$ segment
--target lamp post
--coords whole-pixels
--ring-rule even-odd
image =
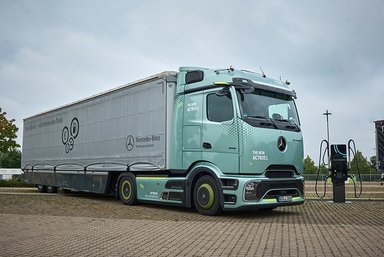
[[[328,148],[327,146],[328,150],[327,148],[328,154],[328,165],[329,167],[330,155],[330,148],[329,133],[329,120],[328,116],[333,114],[331,113],[330,113],[327,109],[325,113],[322,114],[326,116],[327,130],[327,134]]]

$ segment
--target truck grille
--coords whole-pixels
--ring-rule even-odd
[[[304,187],[303,182],[299,180],[294,180],[296,181],[263,181],[257,185],[257,191],[256,195],[258,200],[262,197],[268,192],[267,198],[271,198],[276,196],[279,195],[290,195],[294,197],[302,195],[304,195]]]
[[[295,167],[290,165],[272,165],[268,167],[265,172],[265,176],[269,178],[292,178],[296,171]]]

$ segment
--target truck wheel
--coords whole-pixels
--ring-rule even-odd
[[[219,189],[217,184],[215,180],[210,176],[206,175],[198,179],[194,187],[193,200],[194,198],[194,204],[196,208],[200,214],[212,216],[220,214],[222,210],[219,200]]]
[[[47,192],[47,187],[44,185],[37,185],[37,188],[39,192],[43,193]]]
[[[47,186],[46,189],[48,193],[57,193],[57,188],[53,186]]]
[[[123,204],[128,205],[132,205],[136,204],[137,199],[136,198],[137,192],[136,187],[136,183],[135,179],[133,175],[128,174],[124,176],[119,180],[119,186],[118,188],[119,196]]]

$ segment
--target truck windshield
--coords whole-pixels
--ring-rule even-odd
[[[300,124],[299,119],[294,101],[291,96],[267,91],[257,90],[251,93],[246,93],[242,90],[237,90],[243,120],[253,126],[258,127],[264,127],[274,129],[300,131]]]

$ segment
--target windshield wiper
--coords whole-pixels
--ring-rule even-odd
[[[251,118],[264,119],[270,122],[270,124],[272,124],[276,129],[280,129],[279,128],[277,125],[270,117],[266,116],[256,116],[248,115],[244,118]]]
[[[292,120],[282,119],[278,119],[278,121],[283,122],[288,122],[289,124],[293,124],[298,132],[299,131],[301,130],[299,126],[297,124],[292,118]]]
[[[292,119],[291,122],[294,124],[298,131],[300,131],[300,128],[295,121],[295,120]]]

